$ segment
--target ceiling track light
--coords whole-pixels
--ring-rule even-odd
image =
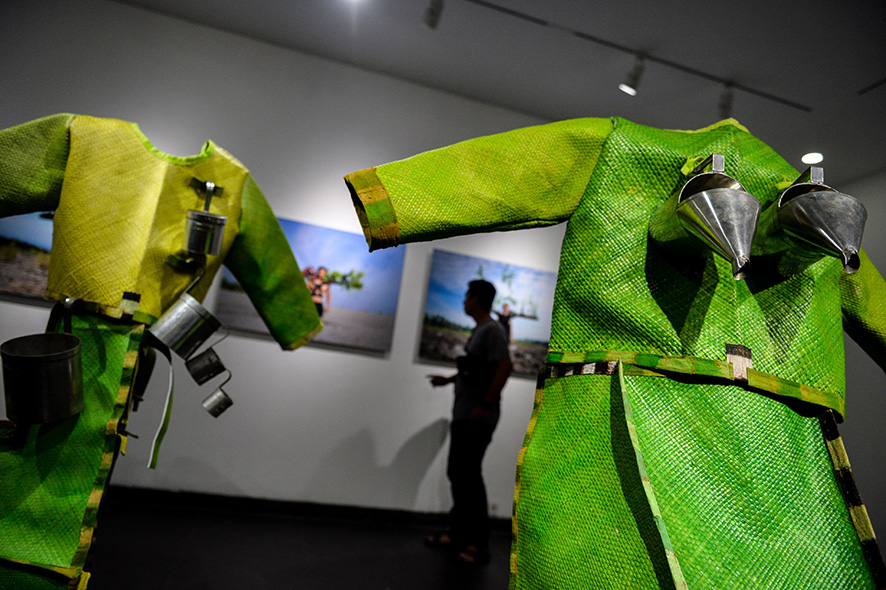
[[[497,4],[490,0],[463,0],[463,1],[516,18],[535,25],[549,27],[561,33],[600,45],[616,51],[637,55],[637,50],[615,42],[580,31],[575,30],[557,23],[548,21],[514,9]],[[645,60],[656,64],[720,84],[724,84],[728,81],[720,77],[673,61],[651,55],[644,55]],[[813,108],[752,87],[734,81],[730,82],[734,89],[805,112],[811,112]],[[886,78],[861,90],[858,94],[863,94],[886,83]],[[634,90],[636,94],[636,86],[632,86]]]
[[[423,23],[428,29],[435,30],[439,23],[443,9],[444,0],[431,0],[429,5],[426,10],[423,17]]]
[[[732,116],[733,94],[732,82],[726,82],[719,98],[718,107],[719,119],[727,119]]]
[[[645,63],[644,65],[645,55],[641,53],[636,55],[635,63],[625,79],[626,80],[619,85],[619,89],[623,92],[631,96],[635,96],[644,71]]]

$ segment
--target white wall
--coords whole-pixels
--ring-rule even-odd
[[[0,5],[0,76],[0,129],[59,111],[135,120],[159,149],[178,155],[194,154],[210,137],[249,166],[278,216],[361,234],[343,177],[349,172],[476,136],[539,123],[537,119],[336,63],[114,3],[100,1],[3,1]],[[552,228],[408,245],[393,344],[389,355],[368,355],[311,346],[283,353],[272,340],[232,336],[216,348],[235,377],[228,388],[236,405],[216,421],[199,406],[207,391],[196,386],[178,360],[173,417],[156,471],[145,470],[150,441],[159,422],[166,376],[160,362],[146,403],[131,421],[130,430],[140,435],[117,465],[113,479],[116,484],[258,497],[436,512],[450,508],[444,450],[452,388],[432,390],[424,375],[449,369],[419,363],[415,360],[431,251],[438,248],[556,272],[562,229]],[[513,377],[504,390],[504,415],[484,464],[494,515],[510,516],[516,458],[532,408],[535,380]],[[49,310],[0,301],[0,340],[42,330]]]
[[[538,119],[432,90],[373,73],[102,0],[4,0],[0,5],[0,128],[56,112],[67,111],[136,121],[161,150],[180,155],[196,154],[205,139],[211,138],[249,166],[279,216],[356,233],[360,231],[341,177],[349,172],[471,137],[538,123]],[[159,369],[145,405],[132,421],[131,430],[140,435],[117,465],[113,480],[119,484],[247,496],[435,512],[448,510],[449,496],[444,470],[446,422],[450,393],[429,388],[423,375],[441,370],[415,360],[430,253],[439,248],[551,271],[556,270],[562,227],[408,245],[392,351],[386,355],[365,355],[314,346],[284,353],[270,340],[232,336],[217,348],[235,376],[229,388],[237,405],[216,421],[198,405],[205,392],[195,386],[178,361],[174,415],[156,472],[144,469],[152,434],[159,420],[165,375]],[[878,436],[886,410],[883,372],[848,343],[849,412],[843,431],[860,487],[878,530],[886,532],[886,484],[881,456],[886,446]],[[514,377],[504,391],[504,416],[484,465],[494,514],[506,518],[510,514],[515,460],[532,407],[534,381]],[[881,229],[886,212],[881,196],[886,174],[839,189],[860,197],[871,212],[865,246],[881,268],[886,268],[886,246]],[[41,330],[49,310],[0,301],[0,340]]]

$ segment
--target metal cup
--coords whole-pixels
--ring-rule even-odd
[[[195,299],[187,293],[183,293],[177,302],[165,312],[161,318],[148,329],[158,339],[184,359],[188,359],[213,333],[221,327],[221,323],[213,316]]]
[[[229,408],[234,403],[231,399],[224,391],[221,386],[201,402],[205,410],[216,418]]]
[[[185,362],[187,369],[198,385],[202,385],[214,377],[227,370],[226,368],[213,348],[209,348]]]
[[[184,249],[191,255],[220,255],[222,241],[227,217],[202,211],[188,210],[187,215]]]
[[[0,356],[2,360],[4,389],[8,419],[14,422],[25,424],[39,424],[57,422],[83,411],[82,369],[79,338],[70,334],[45,333],[25,336],[10,340],[0,345]]]

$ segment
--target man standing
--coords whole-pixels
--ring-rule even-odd
[[[449,377],[430,375],[430,382],[435,387],[455,383],[455,391],[447,474],[451,484],[453,507],[450,513],[450,529],[427,538],[427,544],[453,549],[461,561],[470,564],[483,565],[489,561],[488,543],[490,532],[486,491],[482,476],[482,460],[500,415],[500,398],[502,389],[512,369],[508,348],[508,339],[500,323],[491,318],[491,310],[496,291],[492,284],[483,280],[470,281],[464,300],[464,312],[475,320],[476,325],[465,347],[466,355],[458,358],[458,373]]]

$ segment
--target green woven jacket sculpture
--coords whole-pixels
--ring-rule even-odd
[[[521,229],[568,222],[562,246],[547,364],[540,375],[536,403],[517,465],[511,562],[511,589],[670,588],[875,588],[881,559],[864,507],[857,498],[847,497],[838,482],[849,467],[833,424],[845,411],[843,332],[844,328],[882,367],[886,361],[886,283],[863,253],[860,271],[846,275],[839,260],[826,256],[790,277],[779,276],[764,256],[752,260],[748,280],[734,281],[730,263],[700,246],[698,256],[684,257],[651,242],[648,230],[652,213],[687,181],[686,171],[712,153],[725,154],[726,171],[761,201],[764,213],[799,173],[732,119],[698,131],[666,131],[615,118],[570,120],[472,140],[346,176],[370,249],[478,232]],[[727,344],[750,348],[753,365],[739,381],[726,356]]]
[[[222,148],[207,141],[198,155],[182,158],[158,151],[132,122],[60,113],[0,130],[0,217],[50,210],[55,212],[47,297],[60,302],[69,297],[81,301],[85,309],[73,313],[71,332],[81,339],[84,409],[80,414],[52,424],[20,424],[15,428],[0,427],[0,589],[31,590],[86,588],[90,576],[88,560],[98,509],[119,451],[125,452],[126,426],[136,376],[151,372],[141,361],[146,330],[176,301],[194,279],[194,272],[181,272],[165,262],[183,248],[187,210],[203,208],[204,199],[189,183],[194,178],[217,181],[225,191],[211,202],[211,212],[228,218],[220,256],[209,256],[203,280],[189,292],[201,302],[222,262],[234,273],[281,347],[293,350],[311,339],[323,327],[282,229],[249,170]],[[63,323],[48,326],[50,331],[63,331]]]

